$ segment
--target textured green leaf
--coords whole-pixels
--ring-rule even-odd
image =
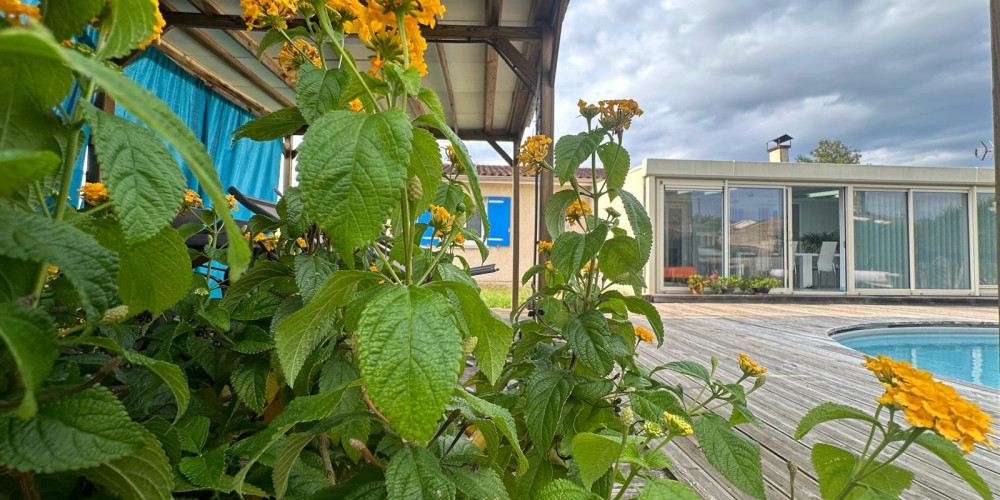
[[[442,183],[442,173],[443,169],[439,145],[431,133],[423,129],[413,129],[412,149],[407,177],[411,178],[415,176],[419,179],[422,189],[422,196],[413,206],[412,214],[415,217],[423,213],[434,199],[439,187]]]
[[[365,271],[337,271],[330,276],[309,303],[279,323],[275,331],[275,344],[282,371],[291,386],[310,354],[325,340],[337,332],[336,322],[337,318],[335,309],[348,304],[352,295],[360,283],[379,279],[379,275]]]
[[[115,254],[99,245],[93,237],[70,225],[34,214],[8,211],[0,214],[0,255],[35,262],[45,262],[58,266],[60,270],[75,285],[88,316],[95,319],[101,318],[104,311],[110,307],[117,294],[115,279],[118,273],[118,260]]]
[[[994,498],[988,485],[983,479],[968,463],[958,446],[937,434],[928,432],[924,432],[916,439],[915,444],[919,445],[933,453],[952,468],[962,478],[984,499]]]
[[[636,500],[700,500],[700,497],[686,485],[677,481],[666,479],[647,479],[640,494],[636,498]]]
[[[607,235],[608,227],[602,223],[587,234],[572,232],[566,232],[556,237],[551,254],[552,263],[556,270],[567,276],[573,275],[579,271],[599,253]]]
[[[59,167],[60,159],[57,155],[49,151],[28,151],[16,149],[2,149],[0,153],[0,175],[5,180],[0,186],[0,197],[7,197],[52,173]]]
[[[258,327],[251,325],[246,325],[240,334],[236,337],[235,343],[230,349],[243,354],[256,354],[270,350],[274,348],[274,341],[269,333]]]
[[[818,443],[812,449],[811,460],[818,476],[821,496],[825,500],[837,498],[848,484],[856,465],[857,459],[856,455],[840,448],[822,443]],[[844,498],[852,499],[869,498],[896,498],[912,484],[913,473],[892,465],[883,465],[878,471],[858,482]],[[875,464],[882,464],[876,460]]]
[[[267,114],[246,123],[232,132],[234,144],[240,140],[246,138],[256,141],[262,142],[284,138],[296,132],[307,123],[297,107],[288,107]]]
[[[340,104],[341,95],[348,82],[349,78],[345,70],[338,68],[324,70],[309,64],[305,64],[300,67],[296,83],[296,101],[302,117],[311,125],[315,125],[321,116],[328,112],[341,109]]]
[[[636,239],[638,243],[639,257],[639,265],[643,266],[649,259],[652,247],[652,225],[649,216],[642,204],[630,192],[623,190],[616,190],[613,192],[620,197],[629,220],[633,235]]]
[[[444,112],[442,101],[436,92],[428,88],[421,88],[417,96],[417,99],[428,107],[438,118],[443,123],[447,122]]]
[[[482,467],[476,470],[463,467],[456,468],[450,467],[444,470],[448,476],[455,485],[458,492],[461,492],[463,498],[471,500],[508,500],[509,498],[500,477],[495,470]]]
[[[287,436],[278,449],[272,469],[272,480],[274,485],[275,497],[280,500],[284,497],[287,491],[289,478],[292,472],[293,465],[297,462],[302,449],[313,439],[312,435],[301,433],[294,433]]]
[[[206,452],[198,456],[182,458],[178,464],[178,468],[185,478],[193,484],[204,487],[215,487],[219,485],[225,473],[226,466],[225,461],[226,451],[229,445],[224,445]]]
[[[567,135],[562,137],[557,141],[554,149],[555,171],[560,183],[566,183],[575,175],[578,167],[595,153],[603,136],[602,132],[582,132],[575,135]]]
[[[550,196],[547,202],[545,216],[546,226],[551,236],[556,239],[565,232],[566,224],[565,213],[571,204],[578,199],[576,193],[572,190],[562,190],[554,193]]]
[[[192,276],[191,262],[185,243],[177,231],[170,227],[165,227],[156,234],[147,240],[132,245],[120,252],[120,269],[117,280],[122,300],[134,313],[148,310],[155,316],[166,310],[185,297],[190,288]]]
[[[266,261],[257,261],[252,268],[247,271],[241,280],[231,285],[226,291],[220,303],[221,308],[227,311],[233,311],[240,303],[244,299],[256,290],[268,290],[285,283],[294,282],[292,271],[287,265],[278,262]]]
[[[127,240],[132,243],[148,239],[170,224],[180,210],[184,197],[186,181],[173,155],[162,141],[146,128],[128,120],[100,111],[89,105],[84,105],[86,119],[91,128],[92,138],[102,175]]]
[[[418,69],[412,66],[405,69],[399,64],[394,62],[389,62],[384,65],[383,74],[391,85],[397,85],[401,84],[407,95],[416,96],[420,90],[420,75]]]
[[[329,112],[311,126],[299,148],[298,167],[301,191],[310,215],[327,233],[335,247],[344,254],[363,246],[377,236],[392,210],[398,206],[410,161],[412,130],[403,111],[391,110],[374,115],[344,111]]]
[[[730,428],[727,421],[718,415],[708,413],[695,420],[693,427],[699,443],[709,463],[720,472],[735,486],[752,497],[761,499],[765,498],[761,468],[760,448],[759,444],[736,433]]]
[[[0,303],[0,337],[17,366],[21,381],[24,387],[24,398],[16,413],[23,419],[28,419],[35,415],[37,408],[34,395],[50,372],[58,355],[56,343],[56,327],[48,316],[43,312],[23,304]]]
[[[621,440],[607,436],[586,432],[574,435],[571,444],[574,459],[579,468],[584,487],[589,490],[595,481],[605,474],[619,457],[622,449]]]
[[[620,458],[622,463],[628,463],[635,467],[646,469],[658,469],[671,468],[671,462],[661,449],[655,452],[640,449],[641,442],[636,442],[634,439],[623,448]]]
[[[600,146],[597,150],[597,154],[604,168],[606,182],[609,189],[621,189],[624,185],[628,173],[630,168],[630,157],[628,152],[623,148],[614,143],[607,143]]]
[[[323,254],[300,254],[295,256],[295,280],[300,292],[302,296],[303,302],[309,302],[327,279],[333,272],[337,270],[337,265],[329,259],[329,257]]]
[[[254,321],[272,317],[277,311],[279,307],[285,299],[280,296],[275,294],[268,290],[260,290],[252,294],[244,300],[230,313],[230,320],[247,321]]]
[[[429,440],[437,429],[437,424],[449,400],[462,368],[461,334],[457,328],[454,309],[434,292],[420,288],[399,286],[373,299],[362,312],[358,328],[358,346],[361,375],[371,401],[387,418],[401,437],[422,442]]]
[[[148,431],[142,430],[142,444],[133,453],[110,461],[93,468],[80,471],[81,475],[93,482],[100,485],[123,500],[167,500],[172,498],[173,477],[168,459],[156,437]]]
[[[464,390],[458,390],[458,394],[467,404],[472,413],[466,414],[467,418],[474,418],[481,414],[487,417],[496,425],[499,432],[508,440],[517,456],[518,462],[518,473],[522,474],[526,471],[528,464],[527,460],[519,444],[515,422],[509,410],[500,406],[484,400]]]
[[[256,54],[256,58],[260,60],[265,50],[277,44],[286,43],[286,38],[281,32],[275,29],[269,29],[259,43]],[[303,26],[285,29],[286,35],[293,40],[300,37],[306,38],[310,38],[309,31]]]
[[[640,297],[631,296],[623,298],[627,308],[630,312],[644,315],[649,323],[657,339],[657,347],[662,346],[664,335],[664,324],[659,312],[653,304]]]
[[[606,241],[600,252],[600,269],[606,278],[617,282],[621,276],[641,270],[641,265],[639,265],[637,244],[635,239],[629,236],[617,236]]]
[[[0,102],[5,103],[0,109],[0,150],[13,149],[40,150],[44,149],[59,153],[60,147],[52,135],[62,126],[52,110],[70,91],[73,84],[72,73],[58,62],[53,46],[26,29],[9,29],[0,34],[0,74],[5,75],[0,81]]]
[[[175,463],[180,460],[181,451],[178,434],[176,429],[173,425],[163,418],[158,416],[155,416],[143,422],[142,426],[153,434],[161,446],[168,459],[171,463]]]
[[[584,364],[602,376],[608,375],[614,367],[614,356],[609,341],[612,334],[607,324],[607,320],[599,311],[591,310],[571,319],[563,326],[563,334],[573,351]]]
[[[127,55],[141,43],[147,40],[154,34],[153,27],[156,23],[156,4],[142,0],[123,0],[110,3],[110,10],[101,20],[101,37],[103,42],[99,55],[103,59],[110,59]]]
[[[42,23],[49,28],[57,39],[67,40],[82,32],[86,24],[100,13],[106,2],[101,0],[43,0],[40,4]]]
[[[549,450],[558,425],[563,406],[571,394],[574,382],[571,374],[552,367],[537,366],[525,382],[525,421],[528,432],[535,448],[542,450]]]
[[[666,411],[685,419],[690,423],[690,419],[674,395],[666,390],[646,390],[642,391],[636,391],[629,394],[629,399],[634,412],[641,418],[648,421],[660,421],[664,418],[662,413]]]
[[[175,421],[179,419],[186,411],[190,401],[190,392],[184,372],[176,365],[166,361],[154,359],[139,353],[127,350],[123,350],[124,358],[130,363],[145,367],[155,374],[166,384],[173,395],[177,403],[177,411]]]
[[[182,450],[194,453],[201,453],[202,449],[206,443],[211,422],[209,418],[204,416],[195,416],[197,417],[186,418],[182,420],[175,425],[178,435],[179,443]]]
[[[266,390],[267,378],[270,371],[269,361],[265,359],[251,359],[242,364],[234,370],[231,376],[231,383],[240,401],[249,408],[258,413],[263,413],[266,402]]]
[[[444,473],[437,458],[425,448],[420,446],[406,446],[393,456],[386,471],[386,487],[389,500],[440,500],[455,499],[455,485]]]
[[[842,419],[855,419],[865,421],[871,423],[877,423],[877,420],[871,415],[858,409],[845,405],[827,402],[819,405],[808,412],[800,421],[795,431],[794,438],[798,440],[802,438],[817,425],[828,421]]]
[[[456,295],[459,306],[455,311],[462,319],[468,334],[473,335],[477,338],[477,343],[473,352],[477,360],[479,368],[491,383],[495,383],[503,370],[513,339],[513,330],[509,325],[484,304],[478,292],[465,283],[449,281],[431,283],[428,287],[432,289],[450,291]]]
[[[298,187],[289,187],[285,191],[278,203],[276,209],[281,219],[284,223],[284,232],[291,238],[296,238],[302,236],[312,222],[307,216],[302,198],[301,193]]]
[[[710,374],[707,368],[697,362],[691,361],[673,361],[660,366],[654,371],[658,371],[661,369],[665,369],[691,377],[703,382],[710,383]]]
[[[567,479],[558,479],[548,483],[538,490],[536,494],[531,497],[535,500],[599,500],[601,497],[591,492],[577,484]]]
[[[105,388],[98,386],[83,391],[40,403],[37,414],[29,420],[21,420],[10,410],[0,413],[0,464],[14,470],[51,473],[95,466],[130,454],[142,446],[147,432],[130,418],[122,404]]]

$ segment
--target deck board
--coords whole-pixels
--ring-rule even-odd
[[[826,400],[874,411],[881,388],[869,372],[861,366],[861,354],[831,340],[827,333],[834,328],[870,323],[935,320],[973,322],[997,321],[996,308],[965,306],[924,306],[837,304],[656,303],[666,326],[664,345],[658,349],[643,345],[639,352],[639,362],[650,367],[677,360],[692,359],[708,365],[711,355],[720,358],[719,371],[735,379],[739,371],[735,358],[742,351],[769,368],[767,385],[749,397],[752,410],[765,421],[765,428],[742,425],[737,430],[761,443],[766,493],[769,499],[789,498],[787,462],[792,460],[798,467],[795,498],[818,498],[818,484],[809,458],[811,446],[820,441],[836,444],[858,451],[867,433],[863,423],[835,422],[819,426],[800,442],[791,438],[799,419],[810,409]],[[924,499],[970,499],[978,496],[937,457],[917,448],[898,460],[899,465],[915,472],[914,484],[903,498]],[[749,498],[734,488],[708,465],[693,438],[668,444],[666,450],[674,464],[678,477],[707,499]],[[980,448],[966,457],[995,492],[1000,492],[1000,451]],[[950,381],[964,397],[974,402],[1000,422],[1000,391],[962,382]],[[681,375],[661,371],[657,374],[666,382],[693,385]]]

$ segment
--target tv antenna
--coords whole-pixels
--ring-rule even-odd
[[[994,155],[994,145],[992,140],[988,143],[981,140],[982,148],[976,148],[974,151],[975,156],[979,157],[980,161],[985,161],[986,157],[988,156],[992,158]]]

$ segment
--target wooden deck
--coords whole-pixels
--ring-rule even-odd
[[[764,429],[743,424],[738,430],[760,443],[768,499],[789,498],[788,460],[798,465],[795,498],[818,498],[817,478],[809,460],[811,446],[820,441],[860,451],[868,429],[862,424],[824,423],[799,442],[792,438],[799,419],[810,409],[826,400],[874,411],[876,398],[883,391],[870,373],[861,366],[862,355],[837,343],[826,335],[831,329],[858,324],[894,321],[997,321],[997,309],[986,307],[961,307],[837,304],[833,305],[658,303],[666,327],[665,344],[659,349],[648,347],[640,350],[640,362],[649,367],[685,358],[708,364],[712,354],[720,359],[718,370],[734,379],[738,376],[737,353],[744,352],[768,368],[766,385],[749,397],[750,408],[767,423]],[[973,499],[979,497],[939,459],[921,449],[914,449],[898,461],[899,465],[915,472],[915,481],[905,498],[924,499]],[[674,464],[677,476],[708,500],[746,498],[708,465],[693,438],[669,444],[666,450]],[[965,383],[953,383],[964,397],[976,403],[995,418],[994,428],[1000,428],[1000,391]],[[994,492],[1000,493],[1000,452],[980,448],[967,457]],[[668,382],[694,385],[688,378],[660,371]]]

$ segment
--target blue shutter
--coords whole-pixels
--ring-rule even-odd
[[[433,241],[432,234],[434,229],[427,227],[424,233],[421,238],[421,245],[431,245]],[[430,215],[429,211],[425,211],[417,220],[417,223],[422,223],[427,224],[430,220]]]
[[[490,229],[486,242],[488,246],[510,246],[511,232],[511,197],[489,197],[487,200],[487,215],[490,225]]]

